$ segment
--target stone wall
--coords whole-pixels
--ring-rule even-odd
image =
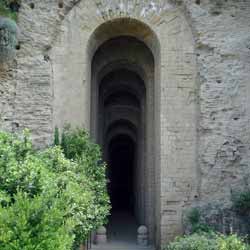
[[[250,65],[250,1],[238,1],[201,1],[200,5],[194,4],[186,5],[186,12],[189,17],[190,24],[193,28],[193,32],[196,42],[196,50],[198,66],[200,86],[199,95],[199,107],[200,111],[199,124],[199,156],[198,160],[199,164],[200,180],[199,193],[201,202],[205,203],[219,201],[223,203],[229,205],[230,201],[231,191],[244,184],[246,179],[249,183],[250,165],[249,157],[250,145],[250,127],[249,123],[250,101],[249,89]]]
[[[155,224],[157,235],[157,243],[164,243],[183,231],[181,220],[183,208],[196,204],[202,206],[218,200],[223,206],[230,206],[231,191],[239,187],[250,173],[250,6],[250,0],[223,0],[134,1],[124,0],[121,6],[119,1],[68,0],[60,1],[53,0],[33,1],[35,7],[31,9],[30,0],[23,0],[18,19],[20,48],[17,52],[17,56],[13,63],[0,66],[0,120],[2,129],[18,131],[26,127],[30,128],[37,146],[43,146],[51,143],[54,128],[68,122],[90,128],[90,56],[100,44],[87,44],[98,26],[114,19],[129,17],[146,24],[156,35],[160,42],[160,49],[157,54],[157,47],[146,33],[142,34],[135,28],[134,32],[153,52],[158,63],[156,70],[157,76],[155,118],[156,141],[151,141],[155,148],[156,202],[151,206],[156,206]]]
[[[206,205],[200,206],[195,207],[196,211],[199,211],[200,218],[199,223],[205,227],[224,234],[236,234],[240,236],[245,237],[250,234],[250,230],[249,226],[250,220],[250,216],[246,214],[240,214],[231,207],[225,207],[218,201],[211,203],[207,203]],[[184,230],[186,234],[192,233],[192,225],[188,219],[188,215],[191,210],[187,210],[183,217]]]

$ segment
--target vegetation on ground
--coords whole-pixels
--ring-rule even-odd
[[[229,236],[213,233],[197,233],[189,235],[188,235],[181,237],[176,238],[176,240],[168,245],[165,250],[248,250],[250,249],[248,245],[240,238],[235,235],[227,235]]]
[[[189,229],[188,234],[177,238],[172,242],[166,246],[165,250],[250,250],[250,246],[246,243],[247,241],[247,236],[243,239],[235,234],[225,235],[215,231],[212,227],[203,222],[199,208],[192,208],[186,215],[185,222]],[[248,211],[248,192],[245,192],[240,195],[235,196],[235,201],[234,206],[238,208],[241,211]]]

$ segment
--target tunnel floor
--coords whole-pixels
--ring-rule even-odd
[[[127,211],[114,211],[110,217],[108,227],[107,225],[108,238],[109,242],[117,242],[121,243],[123,242],[130,243],[134,243],[136,242],[137,230],[138,225],[136,223],[135,217],[130,213]]]
[[[109,192],[111,199],[112,208],[111,215],[109,219],[108,230],[108,237],[109,241],[114,242],[136,242],[136,233],[137,229],[136,220],[134,216],[134,189],[133,185],[134,177],[134,157],[135,147],[134,143],[128,136],[124,135],[119,135],[112,140],[109,146],[110,182],[109,188]]]

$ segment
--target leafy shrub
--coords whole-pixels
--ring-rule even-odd
[[[198,234],[197,233],[190,235],[177,238],[174,242],[170,243],[166,248],[166,250],[245,250],[249,249],[249,246],[248,246],[244,243],[242,239],[238,238],[236,235],[232,235],[228,236],[215,234],[216,233],[202,234]]]
[[[187,223],[189,223],[191,227],[191,233],[194,233],[207,232],[207,233],[212,231],[212,229],[206,224],[201,222],[201,216],[200,212],[198,208],[193,208],[188,212],[187,217]]]
[[[61,147],[67,159],[78,159],[84,157],[84,155],[89,155],[96,157],[96,155],[100,156],[100,154],[99,147],[93,143],[90,143],[88,139],[89,137],[88,133],[84,130],[80,128],[71,129],[69,125],[65,126],[62,132],[61,138],[55,140]],[[55,133],[55,138],[59,136],[56,136],[59,132],[58,128],[56,128]]]
[[[70,249],[73,243],[74,237],[72,233],[68,233],[73,230],[73,224],[70,224],[70,220],[65,221],[61,220],[64,216],[64,211],[55,203],[50,203],[47,198],[40,196],[29,198],[27,194],[19,191],[14,197],[15,201],[13,205],[5,207],[0,207],[0,249],[4,250],[23,249],[21,250],[46,249],[51,249],[66,250]]]
[[[189,221],[192,225],[196,224],[200,222],[200,212],[197,208],[193,208],[188,214],[187,217]]]
[[[239,238],[235,235],[231,235],[227,236],[223,235],[219,235],[218,237],[217,235],[217,240],[218,250],[245,250],[249,249],[249,246],[248,246],[244,243],[242,239]]]
[[[73,243],[76,247],[80,242],[83,242],[91,231],[104,224],[109,211],[109,199],[106,191],[105,166],[100,160],[100,153],[98,147],[90,142],[87,135],[81,140],[89,150],[82,149],[82,154],[76,159],[67,159],[64,155],[62,150],[59,146],[50,148],[40,152],[33,149],[27,130],[21,138],[11,134],[0,132],[0,250],[7,250],[18,249],[27,250],[36,249],[41,250],[45,249],[50,250],[55,249],[64,250],[68,250],[72,249]],[[68,133],[76,133],[72,131]]]
[[[106,171],[105,173],[106,166],[101,160],[101,154],[99,146],[89,141],[89,136],[87,132],[81,128],[71,129],[69,125],[64,127],[61,137],[58,138],[59,131],[56,128],[55,133],[55,140],[61,147],[65,156],[69,159],[77,162],[80,169],[84,169],[84,173],[89,181],[89,186],[91,191],[95,193],[95,198],[93,202],[93,207],[89,206],[91,210],[91,215],[88,219],[92,221],[92,223],[88,223],[83,227],[77,227],[77,234],[79,239],[81,235],[85,235],[92,230],[96,229],[107,222],[106,219],[110,209],[109,198],[107,193],[106,182]]]
[[[245,190],[245,191],[238,193],[233,194],[232,199],[233,205],[233,209],[234,207],[235,211],[241,215],[249,215],[250,213],[250,190]]]
[[[174,242],[170,243],[166,250],[218,250],[217,247],[217,245],[215,237],[210,235],[204,234],[198,234],[196,233],[189,236],[178,237]]]

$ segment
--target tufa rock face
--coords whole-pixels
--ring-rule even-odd
[[[156,98],[148,100],[147,109],[152,108],[152,119],[144,121],[145,126],[154,122],[154,126],[147,127],[145,137],[148,143],[147,150],[151,162],[147,162],[147,156],[144,160],[147,167],[143,175],[145,182],[137,185],[146,187],[143,204],[146,221],[139,221],[148,227],[150,239],[156,234],[157,243],[163,244],[183,232],[182,219],[182,211],[193,205],[205,207],[217,200],[224,209],[231,206],[231,190],[238,189],[250,174],[250,1],[241,0],[215,1],[203,0],[161,1],[119,1],[65,0],[59,6],[58,1],[35,1],[32,9],[28,0],[23,0],[19,11],[18,24],[20,31],[20,47],[15,60],[4,65],[0,65],[0,123],[2,129],[13,131],[29,128],[38,147],[51,144],[55,125],[59,127],[66,122],[91,128],[92,100],[96,98],[91,96],[91,63],[96,51],[103,42],[117,36],[133,35],[146,44],[154,56],[156,69],[147,89]],[[4,33],[4,41],[13,33]],[[112,58],[106,55],[106,62],[112,63]],[[100,26],[104,29],[103,33],[96,32]],[[119,25],[115,25],[115,21],[123,19]],[[134,62],[140,62],[136,55]],[[105,66],[105,59],[99,64]],[[121,61],[118,54],[114,56]],[[150,130],[155,137],[150,136]],[[225,212],[226,217],[231,216]]]

